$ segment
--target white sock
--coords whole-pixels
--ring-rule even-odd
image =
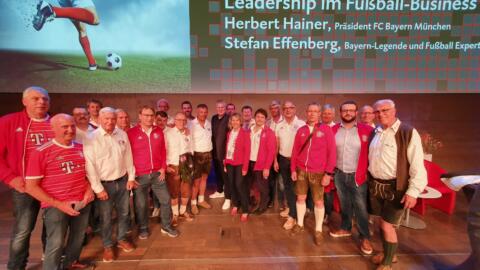
[[[191,200],[191,205],[197,205],[197,200]]]
[[[204,200],[204,195],[199,195],[198,198],[198,202],[203,202]]]
[[[172,212],[174,216],[178,216],[179,215],[178,206],[179,205],[172,205],[171,208],[172,208]]]
[[[187,206],[185,205],[180,205],[180,215],[184,214],[186,211]]]
[[[304,218],[306,211],[306,204],[305,202],[301,203],[297,202],[296,204],[297,210],[297,224],[301,227],[305,226],[304,225]]]
[[[325,209],[324,207],[320,208],[319,209],[316,205],[314,208],[315,221],[316,225],[315,224],[316,231],[322,232],[323,221],[325,214]]]

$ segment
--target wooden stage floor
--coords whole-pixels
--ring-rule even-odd
[[[312,214],[306,217],[306,230],[303,235],[292,237],[282,228],[283,220],[278,214],[278,210],[272,209],[262,216],[251,216],[246,224],[240,223],[239,217],[232,217],[229,213],[220,211],[223,199],[210,200],[214,209],[202,210],[192,223],[180,223],[179,228],[181,235],[177,238],[170,238],[161,234],[158,220],[151,219],[151,235],[148,240],[137,240],[135,231],[131,234],[138,249],[131,253],[120,253],[116,261],[108,264],[101,262],[103,250],[99,236],[94,237],[83,250],[82,259],[88,258],[97,261],[97,269],[222,269],[326,269],[330,270],[343,269],[361,270],[366,269],[375,269],[374,265],[369,262],[369,258],[360,255],[356,242],[356,231],[353,238],[333,239],[328,235],[329,227],[324,225],[324,244],[316,247],[313,242],[312,233],[314,222]],[[457,205],[455,213],[450,216],[430,207],[424,219],[427,224],[426,230],[415,230],[401,227],[399,231],[400,246],[398,251],[399,261],[393,269],[450,269],[464,261],[468,256],[470,248],[466,231],[466,219],[467,205],[464,195],[459,193],[457,197]],[[5,269],[8,256],[8,248],[13,219],[11,211],[12,207],[10,192],[2,185],[0,192],[3,202],[0,206],[0,269]],[[41,219],[39,218],[31,243],[29,269],[41,269],[41,243],[40,239]],[[378,230],[374,230],[373,245],[378,249],[381,245],[378,238]],[[333,226],[338,226],[340,218],[337,214],[333,217]]]

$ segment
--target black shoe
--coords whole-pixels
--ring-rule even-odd
[[[53,11],[52,6],[48,3],[44,1],[40,1],[37,6],[37,13],[34,17],[32,23],[35,30],[40,31],[43,27],[46,21],[50,21],[51,20],[55,17],[55,13]]]

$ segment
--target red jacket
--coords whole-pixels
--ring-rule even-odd
[[[368,157],[369,141],[369,137],[373,129],[372,127],[361,123],[357,123],[357,128],[358,134],[361,144],[358,162],[357,167],[355,174],[355,181],[358,186],[362,185],[366,180],[368,167]],[[340,127],[340,124],[336,124],[336,125],[332,127],[332,130],[335,135]]]
[[[303,145],[310,135],[310,131],[308,125],[302,126],[297,132],[294,141],[291,160],[291,171],[294,173],[297,167],[308,172],[320,173],[324,172],[333,173],[336,165],[336,146],[333,134],[331,128],[324,124],[316,124],[313,131],[313,135],[310,140],[301,152],[300,151]]]
[[[32,121],[25,110],[24,111],[9,114],[0,118],[0,180],[8,184],[17,176],[25,177],[26,166],[25,161],[26,136]]]
[[[261,132],[260,137],[259,149],[256,162],[255,161],[254,171],[261,171],[265,169],[270,169],[273,163],[276,154],[277,146],[276,137],[273,131],[269,127],[265,126],[264,127]]]
[[[137,176],[148,174],[159,171],[161,168],[166,169],[166,149],[164,135],[162,130],[156,126],[153,127],[149,137],[143,130],[140,125],[138,125],[128,130],[127,132],[131,147],[134,165]]]
[[[224,164],[229,164],[235,166],[242,165],[242,171],[248,171],[249,162],[251,146],[250,137],[250,133],[242,128],[240,128],[238,135],[235,142],[235,149],[233,155],[233,159],[227,159],[225,156]],[[231,131],[229,131],[227,135],[226,146],[228,152],[228,145],[230,138]]]

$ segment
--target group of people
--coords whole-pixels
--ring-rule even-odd
[[[105,107],[97,100],[88,101],[87,107],[75,107],[71,115],[60,113],[52,117],[48,114],[50,103],[48,92],[40,87],[29,87],[24,91],[22,100],[25,110],[3,116],[0,120],[0,179],[12,188],[15,221],[9,251],[8,269],[25,269],[28,260],[30,235],[34,228],[39,210],[43,208],[44,269],[82,269],[90,266],[79,261],[86,230],[90,225],[101,233],[104,248],[103,262],[112,262],[118,249],[128,253],[136,249],[128,235],[134,214],[139,239],[148,239],[149,233],[150,200],[154,206],[152,215],[161,217],[161,232],[171,237],[178,237],[178,223],[192,221],[202,208],[207,209],[212,207],[206,200],[207,179],[211,170],[215,173],[216,189],[209,199],[224,198],[222,209],[240,217],[240,222],[247,222],[250,214],[262,215],[277,199],[281,209],[280,216],[286,218],[283,228],[293,235],[303,234],[305,216],[309,208],[315,218],[314,243],[320,245],[324,240],[323,223],[332,214],[333,190],[337,191],[341,210],[341,227],[328,232],[333,237],[347,237],[352,235],[352,219],[356,220],[359,235],[361,252],[368,255],[373,253],[369,229],[369,215],[379,216],[383,251],[372,256],[372,261],[380,266],[376,269],[392,269],[398,243],[396,228],[400,223],[405,209],[414,207],[419,193],[425,188],[427,180],[420,137],[417,131],[397,118],[395,104],[391,99],[380,100],[359,110],[355,101],[345,101],[339,106],[340,122],[335,124],[335,107],[312,102],[306,106],[305,122],[297,117],[295,104],[291,101],[272,101],[267,110],[260,108],[254,112],[251,106],[244,106],[238,114],[234,104],[216,101],[216,113],[209,121],[207,104],[197,104],[194,118],[192,102],[182,102],[180,112],[169,116],[169,102],[164,99],[157,100],[156,107],[142,106],[138,111],[138,123],[131,127],[129,114],[124,110]],[[112,238],[112,213],[116,214],[118,229],[115,242]],[[130,210],[130,195],[135,206]]]

